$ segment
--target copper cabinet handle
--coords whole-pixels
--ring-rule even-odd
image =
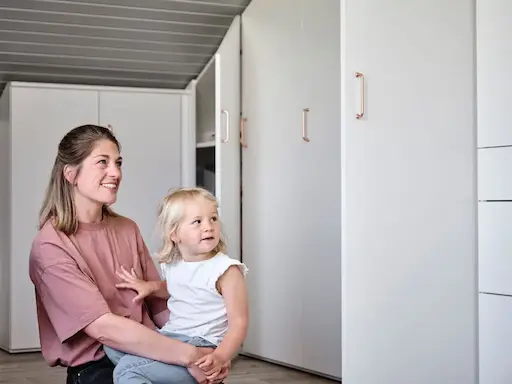
[[[247,146],[245,143],[245,136],[244,138],[245,130],[245,124],[247,120],[247,118],[241,118],[240,136],[240,141],[242,148],[247,148]]]

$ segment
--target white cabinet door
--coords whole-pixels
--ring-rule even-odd
[[[181,95],[156,91],[152,92],[132,91],[100,91],[100,121],[103,126],[111,125],[122,147],[123,167],[123,178],[117,201],[113,207],[116,212],[131,219],[136,222],[151,253],[157,252],[160,243],[159,233],[155,229],[158,206],[169,190],[181,186]]]
[[[479,384],[509,384],[512,380],[512,365],[509,358],[512,354],[512,297],[483,294],[479,294],[479,345],[480,349],[479,354]]]
[[[301,236],[294,240],[301,245],[300,257],[295,257],[302,270],[302,283],[303,368],[334,377],[341,378],[341,213],[341,143],[340,84],[341,80],[340,65],[340,0],[322,0],[318,2],[307,0],[299,0],[296,6],[300,11],[302,23],[301,36],[301,54],[296,61],[303,68],[300,81],[304,88],[296,97],[300,97],[304,108],[310,108],[305,114],[306,136],[310,141],[301,143],[301,153],[292,161],[298,164],[293,173],[300,179],[300,187],[289,197],[297,204],[301,217],[296,225],[302,227]],[[302,130],[296,125],[292,139],[301,142]]]
[[[11,275],[11,330],[10,349],[19,350],[40,348],[33,285],[28,276],[28,268],[29,254],[32,242],[37,233],[38,215],[48,183],[57,152],[57,148],[60,141],[68,131],[80,125],[98,123],[97,101],[97,91],[66,88],[13,86],[11,90],[12,136],[11,158],[12,170],[11,174],[12,180],[11,210],[12,214]]]
[[[240,17],[236,16],[219,48],[215,57],[215,162],[216,194],[220,207],[220,214],[228,244],[228,253],[230,257],[240,260],[241,206],[240,163],[240,46]]]
[[[512,164],[512,147],[501,147],[497,148],[487,148],[478,150],[478,199],[482,201],[497,200],[512,200],[512,176],[510,170],[510,164]]]
[[[510,231],[510,223],[512,223],[512,202],[480,202],[478,216],[478,244],[479,250],[478,254],[479,264],[479,288],[480,292],[503,294],[512,295],[512,237]]]
[[[344,50],[343,99],[343,203],[343,382],[347,384],[387,384],[402,383],[431,384],[476,383],[477,346],[476,175],[474,28],[474,0],[419,0],[399,2],[376,0],[347,0],[343,11],[342,34]],[[356,70],[364,74],[366,110],[363,118],[357,119],[356,114],[362,111],[359,90],[363,79],[355,77]]]
[[[512,25],[510,21],[512,17],[512,2],[505,0],[477,0],[476,18],[477,22],[477,41],[478,117],[478,147],[512,145],[512,130],[510,126],[510,97],[512,86],[512,75],[510,71],[512,64],[512,38]]]
[[[243,233],[242,238],[243,260],[250,270],[247,279],[250,307],[250,322],[248,336],[243,347],[244,352],[294,366],[302,366],[304,342],[302,295],[308,282],[303,280],[305,254],[303,245],[305,241],[317,242],[302,211],[304,202],[299,196],[306,177],[301,168],[301,152],[307,144],[302,140],[301,121],[303,102],[298,96],[304,86],[302,68],[299,64],[303,57],[300,46],[301,20],[295,0],[253,0],[242,16],[242,92],[243,116],[247,118],[245,137],[247,148],[243,149],[242,167],[243,180]],[[311,263],[315,263],[316,253],[311,256]],[[316,199],[305,204],[317,204]]]

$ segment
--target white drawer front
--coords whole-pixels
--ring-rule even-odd
[[[512,200],[512,147],[503,147],[501,148],[487,148],[478,150],[478,200]]]
[[[512,351],[512,297],[479,294],[479,353],[480,377],[479,384],[508,384],[512,383],[512,365],[511,361]]]
[[[484,292],[504,294],[508,294],[512,295],[512,202],[479,202],[478,232],[479,256],[479,291]]]

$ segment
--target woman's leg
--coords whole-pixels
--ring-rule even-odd
[[[104,345],[103,348],[105,353],[110,360],[114,365],[117,365],[121,358],[126,355],[126,353],[116,350]]]
[[[76,367],[69,367],[67,370],[67,384],[113,384],[113,376],[114,366],[106,356],[98,361],[89,363]]]

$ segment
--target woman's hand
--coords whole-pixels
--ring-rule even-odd
[[[133,267],[129,273],[122,265],[121,270],[116,272],[117,276],[124,282],[116,284],[116,288],[127,289],[131,289],[137,292],[137,296],[133,300],[133,302],[137,302],[142,300],[146,297],[149,296],[159,289],[158,283],[154,282],[149,282],[139,279],[136,274]]]

